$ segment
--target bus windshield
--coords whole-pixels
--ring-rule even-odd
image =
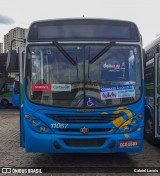
[[[123,105],[136,102],[141,96],[141,70],[140,47],[137,45],[125,45],[115,44],[105,49],[107,45],[102,43],[81,43],[80,44],[76,43],[75,44],[71,43],[59,44],[58,47],[53,44],[29,45],[27,51],[27,60],[26,79],[27,83],[26,88],[28,99],[33,103],[51,106],[77,108],[86,108],[106,107],[118,105]]]

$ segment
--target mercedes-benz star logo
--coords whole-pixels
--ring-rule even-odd
[[[80,131],[82,134],[85,134],[89,132],[89,129],[88,128],[84,126],[84,127],[81,128]]]

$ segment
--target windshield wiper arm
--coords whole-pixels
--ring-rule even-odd
[[[115,45],[115,42],[110,42],[107,46],[100,51],[96,56],[89,61],[89,64],[92,64],[93,63],[98,59],[104,54],[114,45]]]
[[[64,49],[57,41],[53,41],[53,43],[62,54],[66,57],[68,61],[71,61],[69,62],[73,65],[77,65],[77,62],[67,53]]]

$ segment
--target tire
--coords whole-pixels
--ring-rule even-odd
[[[2,99],[1,101],[1,105],[5,107],[8,107],[9,103],[10,102],[6,99]]]
[[[157,141],[158,142],[156,138],[155,137],[155,133],[154,126],[153,122],[152,122],[150,117],[149,117],[148,113],[145,113],[145,127],[144,134],[145,138],[149,143],[153,145],[157,145]]]

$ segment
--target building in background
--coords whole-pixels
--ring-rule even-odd
[[[3,53],[3,43],[0,43],[0,53]]]
[[[11,42],[14,38],[15,40],[12,44],[12,49],[17,51],[18,54],[18,50],[19,48],[24,46],[24,44],[23,40],[24,40],[26,35],[27,29],[18,27],[12,29],[5,35],[4,36],[4,53],[7,53],[8,51],[11,47]]]

